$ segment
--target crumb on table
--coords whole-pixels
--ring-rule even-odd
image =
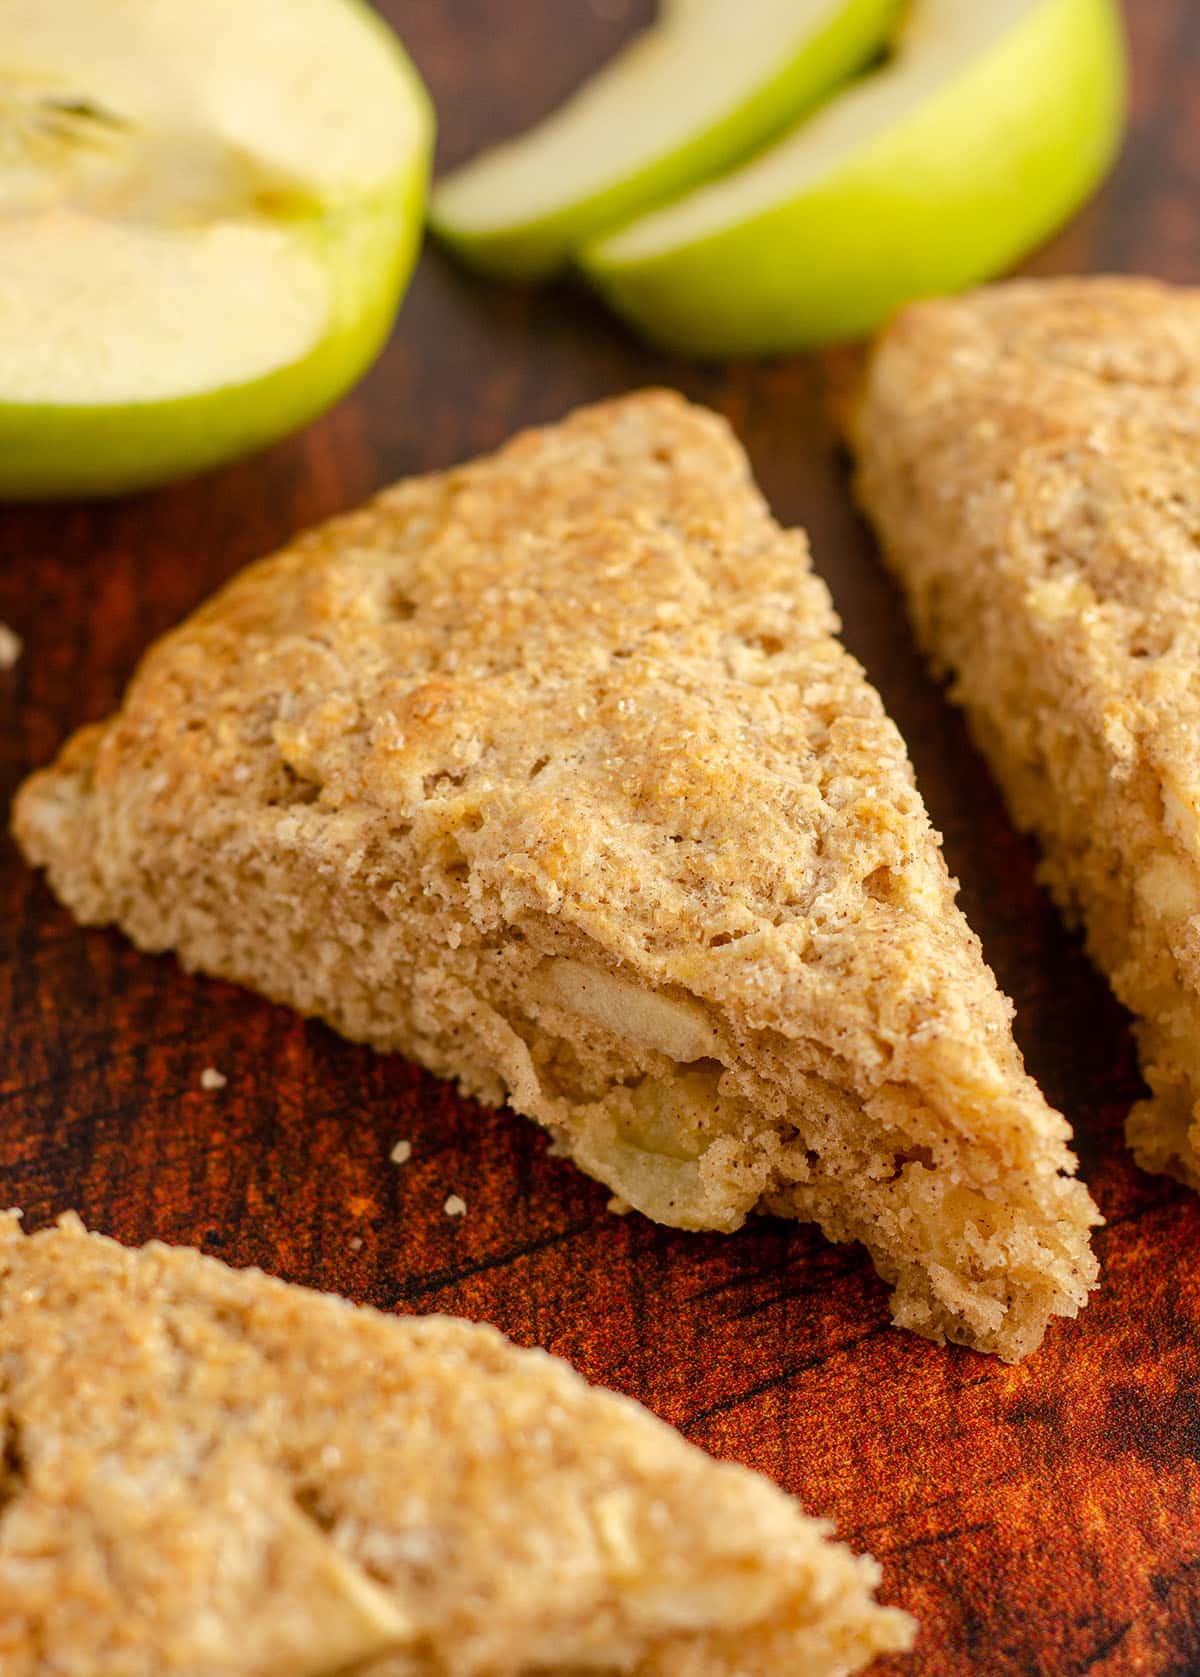
[[[449,1217],[460,1217],[465,1215],[467,1207],[463,1198],[456,1194],[451,1194],[446,1200],[444,1206],[444,1214]]]
[[[10,670],[15,666],[21,655],[23,647],[20,637],[4,623],[0,621],[0,671]]]
[[[390,1153],[389,1158],[394,1164],[401,1165],[409,1161],[412,1155],[412,1143],[408,1140],[403,1139],[397,1141]]]
[[[201,1087],[206,1090],[213,1091],[223,1089],[228,1083],[227,1077],[214,1067],[208,1066],[201,1071],[200,1081]]]

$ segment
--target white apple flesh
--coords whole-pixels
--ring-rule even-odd
[[[582,242],[709,177],[766,141],[879,52],[901,9],[901,0],[674,0],[667,0],[659,21],[587,82],[559,111],[521,137],[496,148],[443,180],[434,194],[431,219],[434,230],[470,265],[498,276],[529,279],[561,269]]]
[[[121,492],[208,467],[274,439],[325,407],[362,373],[387,333],[416,252],[433,129],[424,91],[390,31],[353,0],[4,0],[0,31],[0,495],[11,497]]]
[[[912,0],[887,65],[853,85],[752,162],[589,245],[580,264],[608,301],[647,337],[678,351],[704,357],[783,352],[867,333],[911,298],[965,288],[1010,267],[1076,210],[1105,174],[1119,144],[1124,114],[1124,48],[1115,0]]]

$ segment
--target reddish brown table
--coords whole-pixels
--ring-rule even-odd
[[[111,708],[144,646],[245,561],[394,477],[456,461],[580,402],[655,381],[677,385],[733,420],[780,518],[807,525],[856,651],[906,734],[968,912],[1018,1010],[1017,1034],[1033,1072],[1074,1123],[1085,1174],[1109,1222],[1098,1238],[1105,1287],[1079,1322],[1053,1328],[1042,1351],[1017,1370],[889,1330],[883,1290],[859,1251],[831,1247],[809,1230],[763,1222],[735,1237],[689,1237],[605,1212],[606,1192],[548,1155],[541,1133],[518,1117],[481,1111],[400,1060],[378,1058],[255,998],[135,953],[116,934],[78,931],[5,842],[0,858],[0,1196],[38,1223],[68,1207],[127,1241],[162,1236],[397,1310],[461,1312],[568,1356],[591,1378],[636,1395],[706,1448],[766,1470],[886,1564],[887,1594],[923,1619],[919,1655],[893,1668],[941,1677],[1107,1677],[1200,1674],[1200,1206],[1194,1196],[1135,1171],[1121,1143],[1121,1120],[1140,1087],[1126,1020],[1034,882],[1034,851],[1013,832],[961,725],[914,657],[898,600],[852,512],[810,361],[707,369],[646,352],[581,294],[509,293],[468,280],[429,250],[383,360],[359,391],[319,425],[262,458],[198,483],[124,503],[0,513],[0,616],[24,635],[26,656],[0,683],[0,797],[51,754],[68,729]],[[1200,14],[1191,0],[1127,0],[1136,56],[1135,117],[1123,161],[1102,197],[1032,265],[1040,273],[1112,267],[1196,280],[1200,250]],[[391,0],[387,6],[436,95],[447,163],[546,109],[647,10],[608,0]],[[402,1169],[387,1158],[399,1137],[414,1145]],[[229,1078],[220,1092],[200,1086],[207,1065]],[[465,1219],[443,1215],[450,1192],[466,1198]]]

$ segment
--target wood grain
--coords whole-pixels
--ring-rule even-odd
[[[571,289],[511,293],[469,280],[428,250],[388,351],[362,388],[317,426],[261,458],[203,481],[125,503],[0,512],[0,616],[24,636],[26,656],[0,683],[0,798],[79,722],[110,709],[144,646],[244,562],[393,477],[464,458],[579,402],[656,381],[676,385],[730,416],[781,519],[805,523],[858,653],[906,734],[968,912],[1019,1011],[1018,1035],[1033,1072],[1074,1121],[1084,1172],[1109,1220],[1098,1240],[1105,1286],[1079,1323],[1055,1326],[1041,1352],[1017,1370],[888,1330],[883,1290],[860,1253],[768,1221],[734,1238],[684,1236],[605,1212],[605,1192],[550,1156],[533,1125],[473,1107],[400,1060],[378,1058],[255,998],[134,953],[116,934],[79,932],[5,843],[0,860],[0,1162],[4,1196],[38,1223],[67,1207],[127,1241],[161,1235],[389,1308],[464,1313],[570,1357],[589,1377],[636,1395],[706,1448],[766,1470],[886,1563],[888,1594],[923,1620],[918,1654],[889,1668],[941,1677],[1108,1677],[1200,1674],[1200,1208],[1194,1196],[1135,1171],[1120,1141],[1121,1122],[1140,1085],[1125,1019],[1035,884],[1033,850],[1013,832],[960,723],[914,657],[898,601],[850,507],[812,362],[706,368],[650,354]],[[1200,240],[1200,15],[1190,0],[1129,0],[1136,69],[1133,130],[1121,164],[1101,198],[1030,265],[1040,273],[1109,267],[1195,281]],[[444,162],[544,111],[649,10],[600,0],[392,0],[385,6],[429,80],[441,113]],[[443,1215],[449,1192],[466,1198],[465,1219]],[[387,1157],[399,1137],[414,1145],[403,1168]],[[222,1091],[200,1086],[208,1065],[227,1075]]]

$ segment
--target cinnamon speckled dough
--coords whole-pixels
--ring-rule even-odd
[[[245,572],[147,655],[117,716],[80,734],[18,797],[18,839],[80,919],[117,922],[141,945],[257,988],[372,1044],[407,1053],[487,1102],[511,1101],[629,1204],[678,1227],[734,1230],[756,1208],[817,1221],[833,1240],[862,1239],[893,1288],[897,1322],[1017,1358],[1038,1343],[1050,1315],[1076,1313],[1096,1275],[1087,1237],[1095,1209],[1071,1172],[1067,1127],[1024,1072],[1010,1033],[1010,1010],[961,915],[900,738],[858,665],[840,647],[827,590],[811,573],[805,539],[774,524],[724,423],[669,394],[644,394],[582,412],[459,471],[406,483]]]
[[[1020,825],[1039,834],[1046,880],[1066,914],[1083,922],[1091,951],[1133,1013],[1151,1098],[1133,1108],[1127,1132],[1138,1163],[1200,1185],[1200,294],[1139,280],[1099,279],[1016,284],[910,310],[883,336],[854,425],[860,462],[859,491],[908,596],[919,636],[953,687]]]
[[[0,1217],[0,1432],[6,1440],[0,1528],[0,1667],[7,1677],[328,1677],[546,1677],[586,1672],[644,1677],[837,1677],[911,1641],[911,1619],[874,1601],[876,1563],[852,1555],[764,1478],[708,1458],[630,1401],[589,1387],[557,1358],[512,1347],[494,1330],[444,1317],[396,1319],[159,1244],[133,1252],[85,1231],[75,1217],[28,1238],[10,1213]]]

